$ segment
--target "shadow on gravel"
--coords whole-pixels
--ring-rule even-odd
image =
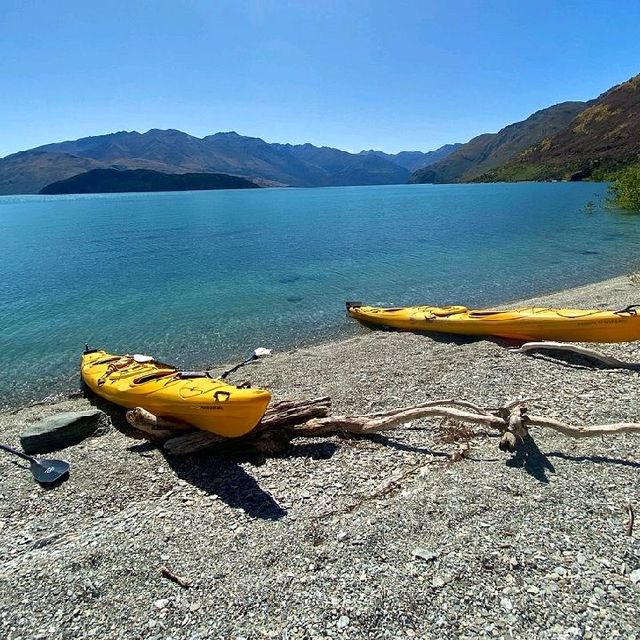
[[[309,458],[313,460],[323,460],[330,459],[334,454],[338,448],[336,444],[331,442],[315,442],[313,443],[302,443],[304,444],[291,443],[287,451],[282,457],[291,458]]]
[[[619,458],[614,458],[606,456],[596,455],[583,455],[575,456],[562,452],[553,451],[547,454],[548,457],[554,457],[573,462],[589,462],[599,464],[611,464],[640,469],[640,462]]]
[[[131,436],[132,432],[132,428],[126,420],[126,413],[127,409],[118,406],[94,394],[87,386],[83,384],[82,389],[82,395],[91,405],[105,413],[111,420],[113,427],[117,430],[127,435]]]
[[[359,321],[362,325],[373,331],[399,333],[409,333],[430,338],[435,342],[462,345],[471,344],[484,341],[491,342],[503,347],[519,347],[524,341],[519,340],[486,335],[487,336],[476,336],[460,334],[451,334],[436,332],[431,332],[420,330],[411,331],[398,329],[391,327],[386,327],[382,325],[370,324],[360,320]]]
[[[254,477],[249,474],[235,461],[225,457],[203,453],[189,456],[165,456],[166,463],[175,471],[177,477],[202,490],[211,495],[215,495],[232,508],[240,508],[249,516],[262,519],[277,520],[287,515],[287,511],[278,504],[271,495],[260,487]]]
[[[126,420],[126,409],[122,409],[100,398],[85,387],[85,396],[93,406],[105,412],[110,418],[115,429],[135,441],[128,449],[143,456],[158,449],[163,455],[168,466],[173,469],[177,477],[211,495],[216,495],[232,508],[240,508],[250,516],[263,519],[277,520],[288,514],[268,493],[261,489],[256,480],[237,463],[244,461],[260,464],[264,462],[265,457],[250,450],[227,451],[224,455],[217,455],[209,452],[183,456],[169,456],[164,453],[158,443],[137,439],[135,432]],[[308,451],[305,453],[295,450],[301,447],[291,447],[293,455],[309,457],[329,457],[334,453]]]
[[[531,436],[527,435],[513,457],[506,461],[507,466],[514,468],[523,468],[526,472],[537,480],[543,483],[548,483],[547,471],[551,473],[555,473],[555,468],[546,455],[542,453]]]
[[[410,445],[393,440],[387,436],[377,433],[379,434],[372,434],[361,437],[372,442],[398,450],[402,451],[418,453],[437,457],[448,458],[448,453],[443,451],[435,451],[429,448]]]

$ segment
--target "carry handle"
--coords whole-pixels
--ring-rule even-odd
[[[229,392],[221,390],[217,390],[213,395],[216,402],[225,402],[229,400],[231,394]],[[225,396],[223,401],[219,397],[219,396]]]

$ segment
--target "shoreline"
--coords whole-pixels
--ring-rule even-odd
[[[508,300],[491,305],[486,308],[503,309],[516,306],[549,306],[568,307],[573,306],[579,308],[616,307],[607,301],[612,297],[619,297],[622,292],[633,293],[634,287],[630,280],[633,274],[627,274],[577,286],[541,294],[529,298]],[[42,395],[28,404],[0,404],[0,414],[14,414],[29,407],[53,405],[73,399],[82,391],[79,384],[77,387]],[[327,348],[338,348],[341,344],[370,334],[372,330],[361,325],[356,320],[350,319],[358,327],[356,335],[346,336],[330,339],[320,339],[316,341],[302,342],[275,352],[273,357],[302,349]],[[218,368],[222,371],[237,362],[222,361],[210,364],[209,369]],[[640,303],[640,287],[638,287],[637,299]],[[616,305],[621,308],[628,305]]]
[[[640,530],[626,536],[627,504],[640,509],[640,438],[631,435],[575,440],[544,429],[534,430],[532,445],[516,456],[497,450],[497,439],[475,432],[469,457],[453,463],[448,456],[459,446],[439,439],[440,420],[417,420],[398,429],[368,437],[301,438],[292,441],[286,453],[275,457],[208,452],[190,456],[170,456],[157,446],[135,438],[124,422],[121,409],[109,408],[115,429],[54,454],[72,463],[67,483],[48,492],[35,485],[27,472],[6,456],[0,459],[3,481],[0,514],[0,636],[13,640],[45,634],[50,638],[230,638],[332,638],[475,637],[563,639],[637,636],[640,592]],[[533,398],[531,410],[575,425],[640,420],[640,376],[636,371],[589,368],[579,362],[516,354],[498,342],[457,340],[423,334],[368,330],[353,338],[279,353],[241,369],[232,379],[270,388],[275,399],[331,396],[333,415],[369,413],[450,397],[493,408],[516,398]],[[626,306],[640,290],[627,276],[531,299],[541,304]],[[4,443],[14,445],[23,426],[55,412],[90,408],[89,400],[77,398],[0,415]],[[600,344],[597,349],[626,360],[640,361],[640,343]],[[185,590],[162,576],[162,566],[192,582]]]

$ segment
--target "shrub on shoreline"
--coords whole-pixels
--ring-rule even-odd
[[[609,189],[611,196],[611,203],[616,206],[640,213],[640,165],[636,166],[631,166],[617,173]]]

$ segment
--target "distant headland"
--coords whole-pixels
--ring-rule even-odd
[[[172,174],[143,169],[129,170],[103,169],[94,169],[67,179],[55,182],[44,187],[39,193],[48,195],[61,194],[75,194],[176,191],[261,188],[257,184],[241,177],[215,173],[194,173]]]

